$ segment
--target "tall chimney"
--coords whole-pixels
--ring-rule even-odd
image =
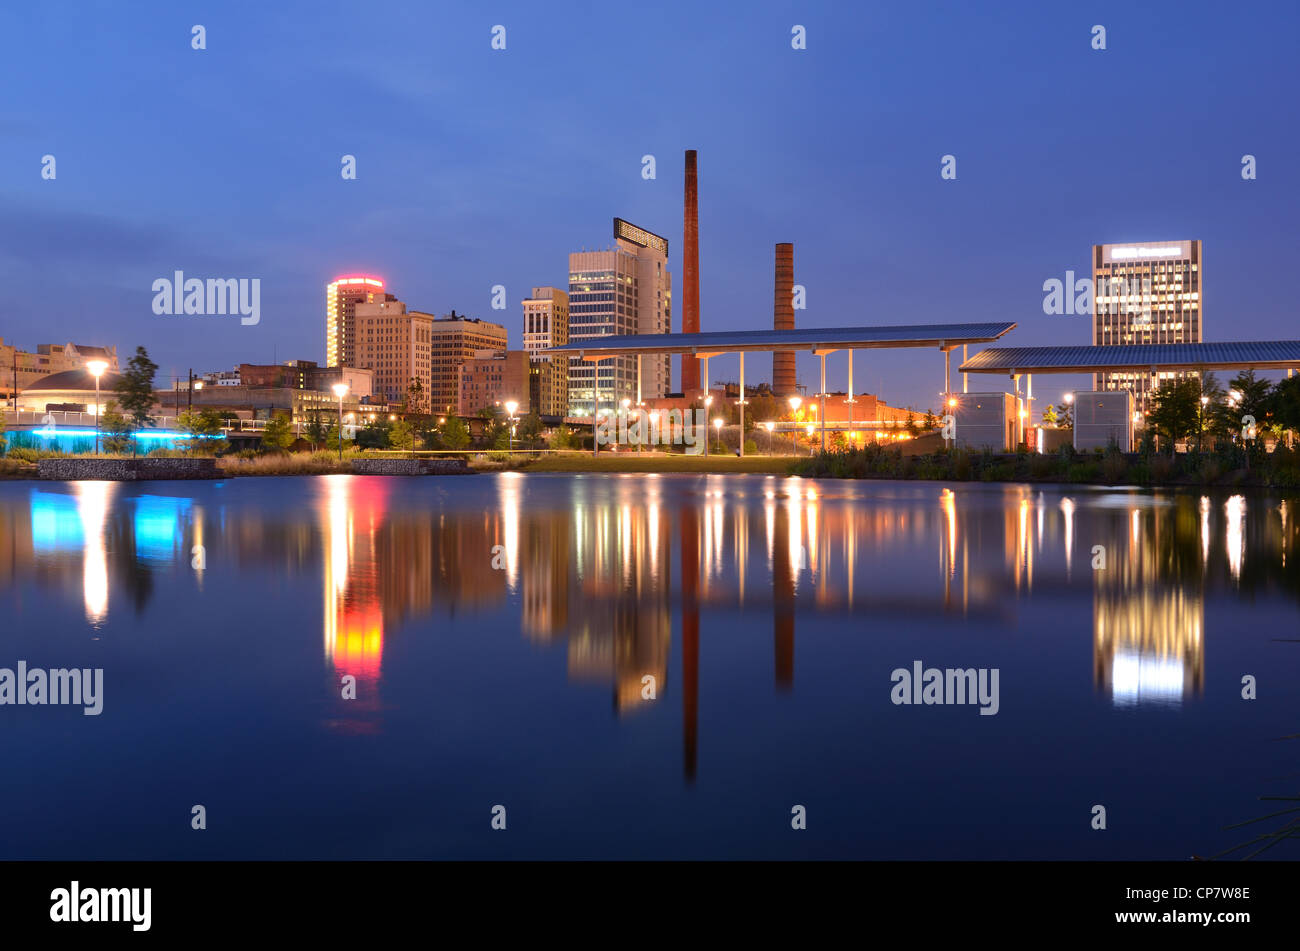
[[[699,272],[697,150],[686,150],[685,155],[685,186],[683,260],[683,272],[684,290],[682,310],[682,333],[699,333]],[[701,391],[699,359],[684,353],[681,359],[681,383],[683,395],[689,397]]]
[[[775,247],[774,323],[774,330],[795,330],[793,300],[793,243],[778,243]],[[796,365],[796,354],[792,351],[778,351],[773,353],[773,394],[779,397],[789,396],[797,393]]]

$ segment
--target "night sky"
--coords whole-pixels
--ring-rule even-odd
[[[675,329],[681,328],[682,150],[699,149],[702,329],[771,328],[773,244],[795,243],[795,280],[808,289],[797,326],[1016,320],[1007,344],[1090,343],[1088,317],[1043,315],[1044,280],[1088,275],[1092,243],[1203,239],[1206,340],[1300,338],[1292,297],[1300,206],[1296,3],[1036,3],[391,3],[7,3],[0,16],[7,45],[0,72],[0,336],[28,350],[43,342],[116,343],[123,358],[142,342],[160,365],[160,386],[175,372],[227,369],[239,362],[324,358],[324,284],[347,271],[377,274],[412,309],[467,313],[507,324],[512,348],[521,345],[521,300],[534,285],[567,286],[567,253],[611,244],[611,219],[618,215],[670,239]],[[245,328],[236,317],[155,317],[151,283],[180,269],[188,276],[262,279],[262,323]],[[898,405],[937,406],[943,361],[936,351],[859,354],[856,384]],[[1034,380],[1040,401],[1083,378]],[[735,379],[734,357],[712,360],[713,380]],[[815,357],[799,357],[800,380],[816,390]],[[490,310],[491,287],[506,285],[509,309]],[[1242,181],[1242,155],[1257,156],[1258,181]],[[940,179],[942,155],[957,156],[957,181]],[[340,178],[342,155],[357,156],[357,180]],[[207,50],[191,50],[192,25],[206,26]],[[1091,49],[1092,25],[1107,27],[1107,50]],[[843,355],[830,358],[831,384],[844,385]],[[56,156],[57,180],[41,180],[41,157]],[[808,49],[791,49],[792,25],[806,26]],[[769,378],[767,358],[747,366],[749,381]],[[490,49],[493,25],[506,26],[506,50]],[[657,157],[657,179],[641,178],[643,154]],[[971,389],[1006,388],[1006,380],[991,377]]]

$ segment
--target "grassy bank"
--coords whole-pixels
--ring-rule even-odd
[[[594,457],[589,453],[551,454],[525,461],[516,467],[523,471],[536,472],[650,473],[743,473],[788,474],[792,463],[791,457],[702,455],[615,453],[606,452]]]
[[[1253,451],[1248,455],[1241,447],[1231,446],[1214,452],[1170,454],[1122,453],[1114,449],[1100,453],[1077,453],[1069,445],[1051,454],[973,452],[960,449],[910,456],[895,449],[872,445],[846,452],[818,454],[795,462],[793,472],[802,476],[830,478],[1011,482],[1055,482],[1110,485],[1160,485],[1253,486],[1300,489],[1300,452],[1280,447],[1273,452]]]

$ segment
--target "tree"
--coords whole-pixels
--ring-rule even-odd
[[[1073,417],[1073,403],[1067,402],[1057,411],[1058,417],[1058,426],[1062,429],[1072,430],[1074,422]]]
[[[112,453],[124,453],[131,447],[133,431],[132,422],[118,409],[116,402],[110,401],[105,407],[100,417],[100,425],[102,444],[105,451]]]
[[[465,423],[455,416],[448,416],[440,431],[441,442],[450,450],[460,450],[466,448],[470,441],[470,435]]]
[[[208,408],[200,410],[182,413],[178,420],[179,424],[188,434],[186,451],[197,453],[202,449],[207,449],[215,453],[224,448],[224,440],[221,439],[223,422],[221,416],[215,409]]]
[[[1042,418],[1045,425],[1051,427],[1057,427],[1059,424],[1059,417],[1053,404],[1048,404],[1042,414]]]
[[[1269,409],[1273,418],[1280,427],[1287,430],[1300,431],[1300,375],[1283,379],[1275,386],[1269,401]]]
[[[1200,397],[1201,393],[1200,382],[1195,378],[1175,378],[1163,381],[1153,393],[1153,407],[1147,415],[1147,424],[1162,438],[1168,440],[1167,452],[1173,453],[1174,443],[1197,432],[1201,414]]]
[[[144,346],[138,346],[125,371],[115,387],[118,397],[117,401],[124,413],[132,434],[153,425],[150,415],[155,403],[153,382],[158,367],[149,357]],[[138,441],[132,440],[133,455]]]
[[[413,377],[407,387],[406,413],[411,414],[427,414],[426,403],[426,395],[421,381],[417,378]]]
[[[523,444],[533,449],[539,441],[543,427],[539,415],[535,413],[530,413],[519,421],[516,431],[516,438],[522,446]]]
[[[312,445],[313,450],[320,448],[321,444],[326,442],[330,430],[322,421],[320,412],[312,412],[304,435]]]
[[[391,424],[388,435],[389,445],[395,449],[409,451],[414,450],[415,440],[414,431],[409,423],[404,420],[399,420]]]
[[[286,450],[292,445],[294,438],[288,414],[282,413],[275,413],[268,421],[261,440],[262,447],[267,450],[281,452]]]
[[[386,419],[368,421],[366,426],[356,432],[356,443],[359,448],[366,449],[386,449],[391,445],[390,438],[392,423]]]
[[[566,450],[576,448],[573,431],[565,426],[561,425],[553,432],[550,442],[550,448],[558,450]]]

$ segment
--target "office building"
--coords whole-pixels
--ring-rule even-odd
[[[372,371],[374,392],[394,405],[411,403],[408,412],[428,412],[426,402],[433,385],[432,369],[434,338],[432,327],[437,318],[431,314],[408,310],[404,302],[394,299],[355,304],[354,311],[356,365]]]
[[[326,360],[328,366],[357,366],[355,346],[356,338],[355,309],[358,304],[396,300],[393,296],[385,292],[383,280],[366,276],[345,276],[337,278],[327,285]]]
[[[1202,241],[1184,240],[1135,244],[1106,244],[1093,246],[1093,290],[1094,296],[1092,342],[1096,347],[1144,344],[1200,343],[1203,338],[1203,272]],[[1093,374],[1093,390],[1127,390],[1133,394],[1137,411],[1146,414],[1149,396],[1162,380],[1187,374],[1166,371],[1154,375],[1141,371]]]
[[[429,412],[436,414],[458,413],[461,368],[466,362],[476,358],[476,352],[485,350],[502,351],[507,350],[507,329],[502,325],[458,314],[453,310],[450,314],[434,319],[429,327],[431,334]]]
[[[668,270],[668,240],[615,217],[614,222],[615,246],[605,250],[570,253],[569,314],[569,342],[611,335],[664,334],[671,331],[671,277]],[[664,396],[670,388],[670,358],[664,354],[616,357],[590,362],[570,356],[568,401],[570,416],[592,418],[597,405],[609,411],[623,400]]]
[[[530,404],[539,415],[563,417],[568,413],[568,359],[541,352],[550,347],[565,345],[569,339],[569,297],[565,291],[552,287],[534,287],[530,297],[522,302],[524,315],[524,349],[530,359]]]

